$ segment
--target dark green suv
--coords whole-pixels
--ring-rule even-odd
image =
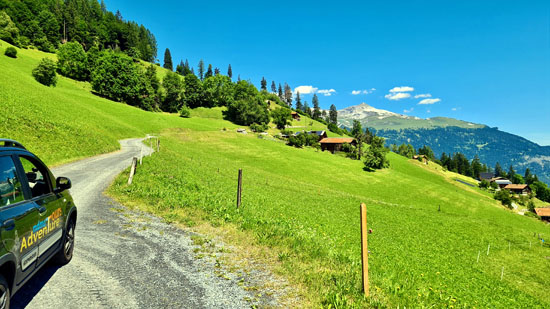
[[[66,264],[71,260],[74,246],[74,235],[77,213],[73,200],[68,191],[71,187],[70,179],[63,177],[55,178],[48,168],[34,155],[28,151],[19,143],[12,140],[0,139],[0,238],[2,243],[0,247],[0,308],[8,308],[11,296],[29,280],[45,263],[52,259],[61,264]]]

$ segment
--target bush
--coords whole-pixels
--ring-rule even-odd
[[[364,165],[365,165],[364,169],[367,171],[373,171],[376,169],[380,169],[385,168],[389,166],[389,162],[386,157],[386,155],[389,151],[389,149],[383,146],[385,141],[383,137],[373,136],[371,144],[367,146],[364,152]]]
[[[525,211],[524,216],[536,218],[540,220],[542,218],[536,214],[537,213],[531,212],[526,212]]]
[[[74,79],[83,81],[89,79],[89,75],[87,55],[82,46],[82,45],[77,42],[70,42],[60,46],[59,50],[57,51],[58,63],[58,73],[64,76]]]
[[[268,127],[268,125],[264,123],[265,124],[261,124],[253,123],[254,124],[250,125],[250,129],[254,132],[263,132],[267,131]]]
[[[286,126],[291,124],[291,111],[290,109],[281,107],[282,108],[277,108],[271,112],[271,116],[278,129],[284,129]]]
[[[494,196],[494,199],[501,201],[502,204],[507,207],[511,209],[512,207],[512,201],[513,201],[509,191],[504,189],[500,189],[502,190],[497,191]]]
[[[4,54],[9,57],[13,58],[17,58],[17,50],[13,47],[9,46],[11,47],[7,47]]]
[[[528,212],[535,213],[535,205],[533,201],[532,200],[529,200],[528,204],[527,202],[527,209],[530,211]]]
[[[56,86],[57,81],[56,70],[56,65],[53,60],[47,58],[43,58],[40,62],[37,67],[33,69],[32,74],[35,79],[40,83],[47,86]]]
[[[487,189],[489,186],[490,185],[488,181],[484,179],[479,183],[479,187],[483,189]]]
[[[232,121],[240,125],[248,126],[254,123],[264,124],[269,122],[269,118],[266,104],[262,102],[261,98],[257,97],[250,97],[246,99],[241,99],[236,101],[232,103],[228,106],[227,114],[227,118]]]
[[[180,117],[185,118],[190,118],[190,114],[191,112],[190,108],[184,105],[181,109],[180,112]]]

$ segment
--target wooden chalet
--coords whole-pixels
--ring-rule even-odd
[[[480,172],[479,179],[480,181],[483,180],[489,181],[495,177],[494,173],[488,172],[482,172],[481,174]]]
[[[423,163],[427,164],[429,160],[429,158],[425,155],[414,155],[413,158],[414,160],[418,160],[422,162]]]
[[[513,183],[509,180],[505,178],[501,177],[495,177],[497,178],[492,178],[490,181],[490,183],[496,183],[500,189],[502,189],[508,185],[512,184]]]
[[[545,220],[550,221],[550,207],[546,207],[548,208],[535,208],[535,211],[537,215],[541,217],[542,220]]]
[[[320,140],[321,148],[322,151],[328,150],[332,153],[334,153],[338,151],[341,151],[342,146],[347,143],[355,146],[357,141],[353,138],[324,138]]]
[[[521,195],[527,195],[531,193],[531,191],[530,187],[526,184],[509,184],[505,186],[504,189],[509,190],[511,193]]]
[[[296,136],[300,134],[305,134],[303,133],[310,135],[314,135],[318,137],[318,140],[321,140],[328,137],[326,131],[322,130],[323,131],[315,131],[299,132],[295,133]]]
[[[301,119],[300,114],[294,111],[292,111],[291,114],[293,120],[295,120],[300,121]]]

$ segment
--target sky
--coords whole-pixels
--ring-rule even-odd
[[[534,1],[320,1],[195,1],[105,0],[108,9],[113,12],[120,11],[124,19],[136,21],[152,31],[158,42],[158,59],[162,65],[165,48],[170,49],[174,65],[187,58],[195,68],[201,58],[226,74],[228,65],[232,65],[233,77],[251,81],[259,88],[262,77],[279,84],[287,83],[310,104],[313,93],[317,93],[322,108],[327,109],[332,104],[341,109],[364,102],[379,109],[425,118],[439,116],[450,117],[483,124],[525,137],[541,145],[550,145],[550,0]]]

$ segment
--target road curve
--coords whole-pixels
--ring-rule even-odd
[[[116,175],[131,164],[132,157],[140,155],[140,150],[146,155],[152,150],[142,144],[140,139],[121,140],[121,151],[85,159],[53,169],[54,176],[66,176],[71,179],[73,186],[71,193],[78,208],[75,249],[72,261],[61,268],[51,265],[46,266],[13,297],[12,308],[225,308],[248,308],[255,304],[253,294],[240,286],[244,280],[237,275],[221,276],[215,266],[206,260],[195,258],[191,233],[176,228],[155,217],[126,210],[102,194]],[[261,303],[269,306],[278,305],[270,300],[266,303],[265,299]]]

